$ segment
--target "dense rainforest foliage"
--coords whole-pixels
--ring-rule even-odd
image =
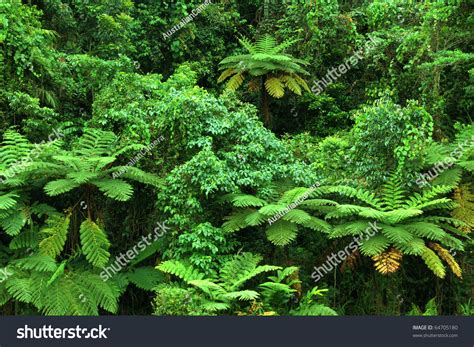
[[[474,130],[472,115],[474,107],[474,5],[471,1],[343,0],[175,0],[0,0],[0,132],[0,312],[5,315],[363,315],[473,315],[473,249],[470,233],[474,225]]]

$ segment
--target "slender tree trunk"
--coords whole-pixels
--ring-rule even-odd
[[[265,87],[265,77],[262,77],[261,96],[261,108],[263,115],[264,125],[268,128],[270,127],[271,123],[271,117],[269,109],[269,96],[267,91]]]
[[[269,0],[264,0],[264,19],[267,19],[269,15]]]

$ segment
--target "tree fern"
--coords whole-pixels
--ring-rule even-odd
[[[11,297],[18,301],[32,304],[42,313],[46,315],[98,315],[99,307],[111,313],[116,313],[118,308],[117,301],[121,292],[113,281],[104,282],[98,275],[79,269],[64,274],[51,281],[53,267],[50,260],[45,262],[45,258],[40,262],[38,257],[34,262],[21,261],[14,264],[19,270],[6,281],[6,290]],[[38,266],[42,268],[38,272]]]
[[[251,79],[249,85],[253,88],[259,88],[263,84],[262,92],[262,99],[266,99],[268,94],[276,98],[281,98],[285,92],[285,87],[294,93],[300,95],[303,89],[309,92],[310,90],[305,80],[298,75],[306,75],[309,73],[300,66],[307,65],[307,62],[295,58],[290,55],[282,52],[297,41],[288,40],[278,45],[275,39],[270,35],[264,35],[253,44],[247,38],[241,38],[239,41],[248,53],[227,57],[220,62],[220,69],[223,71],[218,79],[218,84],[227,80],[227,89],[236,90],[242,85],[246,75],[249,75]],[[263,102],[262,107],[265,122],[269,125],[269,111],[267,102]]]
[[[310,196],[313,192],[315,188],[296,187],[271,197],[270,201],[265,200],[253,195],[236,193],[224,195],[220,200],[222,202],[231,202],[234,207],[245,209],[237,210],[230,215],[225,217],[225,221],[222,226],[223,230],[227,232],[233,232],[250,227],[264,227],[268,240],[277,246],[285,246],[296,240],[299,228],[305,228],[317,231],[328,232],[331,226],[325,221],[316,217],[301,209],[295,207],[299,205],[310,208],[304,204],[304,199]],[[335,201],[324,199],[312,199],[313,204],[310,209],[317,212],[321,206],[338,205]]]
[[[264,272],[273,271],[281,268],[277,266],[264,265],[258,266],[257,264],[261,261],[261,257],[248,253],[234,256],[233,258],[225,263],[222,268],[220,274],[221,279],[224,283],[224,287],[233,290],[239,289],[244,283],[256,276]]]
[[[449,249],[464,250],[463,241],[457,237],[463,236],[461,228],[466,225],[462,220],[446,216],[447,213],[456,206],[450,198],[440,196],[452,192],[453,186],[431,186],[420,193],[416,192],[410,195],[401,187],[401,182],[394,173],[384,186],[380,194],[381,198],[376,197],[375,193],[358,188],[339,186],[322,187],[312,194],[316,196],[340,194],[351,199],[359,200],[364,204],[339,204],[331,206],[325,217],[334,220],[341,220],[329,233],[329,237],[336,238],[360,235],[365,236],[360,242],[361,254],[374,258],[376,269],[386,275],[399,269],[403,255],[421,256],[431,270],[439,277],[444,277],[445,271],[440,258],[425,245],[429,242],[436,241],[444,260],[456,274],[460,273],[451,258],[442,251],[443,246]],[[378,232],[372,236],[363,233],[369,226],[369,222],[376,223]],[[445,216],[434,213],[443,213],[445,209]]]
[[[244,254],[235,255],[225,262],[224,262],[218,275],[210,278],[206,278],[190,266],[180,261],[173,260],[169,260],[162,263],[156,268],[163,272],[174,275],[181,279],[188,285],[199,289],[203,298],[201,306],[204,311],[211,312],[221,311],[230,309],[232,305],[239,301],[246,302],[258,300],[261,295],[258,290],[250,289],[245,289],[244,286],[252,279],[263,273],[281,269],[280,267],[268,265],[258,265],[262,258],[257,255],[249,253],[242,253]]]

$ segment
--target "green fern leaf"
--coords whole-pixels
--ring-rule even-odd
[[[445,278],[446,270],[441,260],[437,255],[435,255],[437,254],[427,247],[426,246],[421,256],[425,262],[428,267],[432,270],[435,275],[441,278]]]
[[[193,266],[186,265],[179,261],[173,260],[163,261],[159,266],[155,267],[162,272],[174,275],[179,278],[186,282],[189,282],[195,280],[200,280],[204,278],[204,274],[201,273],[197,270],[192,267]]]
[[[139,288],[149,291],[154,289],[158,284],[163,283],[165,279],[161,272],[157,271],[154,267],[141,267],[136,269],[132,272],[126,274],[129,281],[134,284]]]
[[[297,209],[293,209],[286,213],[282,218],[284,220],[294,223],[298,224],[302,224],[307,223],[311,221],[311,216],[306,212],[302,210]]]
[[[391,226],[382,224],[381,227],[382,228],[382,232],[390,241],[395,242],[406,243],[414,239],[414,237],[411,232],[401,226]]]
[[[80,186],[80,184],[70,179],[59,179],[54,181],[48,182],[44,188],[45,192],[50,196],[56,196],[70,191]]]
[[[108,262],[110,255],[108,251],[110,244],[106,234],[96,223],[89,219],[85,219],[82,223],[80,227],[80,237],[82,248],[87,260],[94,266],[99,267],[104,267]]]
[[[360,247],[361,253],[368,256],[373,256],[381,254],[384,251],[390,246],[390,242],[388,238],[383,235],[379,234],[374,236],[370,238],[366,241],[362,241]]]
[[[41,254],[56,258],[62,251],[66,241],[70,220],[70,215],[65,216],[57,215],[53,215],[48,218],[47,223],[47,227],[41,230],[41,234],[48,236],[39,242],[39,246]]]
[[[283,246],[287,245],[296,239],[297,235],[297,230],[298,230],[296,225],[288,221],[280,220],[270,226],[266,231],[266,233],[268,240],[277,246]]]
[[[89,183],[96,185],[99,189],[101,191],[108,197],[114,199],[118,201],[126,201],[130,199],[133,193],[133,187],[125,181],[118,179],[102,179],[98,180],[94,180]]]
[[[50,257],[42,255],[32,255],[28,257],[12,261],[11,264],[17,267],[22,269],[39,271],[44,272],[53,272],[57,269],[57,265],[54,259]]]

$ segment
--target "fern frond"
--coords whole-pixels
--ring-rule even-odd
[[[46,221],[47,227],[41,230],[41,234],[47,236],[39,242],[39,247],[41,254],[49,256],[55,259],[62,251],[64,247],[66,241],[70,220],[70,214],[65,216],[57,215],[50,216]]]
[[[460,226],[460,230],[468,234],[474,226],[474,194],[470,190],[469,185],[462,185],[456,189],[454,193],[454,199],[458,206],[452,212],[453,217],[458,220],[463,222],[466,225]]]
[[[434,198],[439,195],[448,193],[453,190],[453,186],[431,186],[431,189],[425,190],[422,194],[416,193],[411,196],[405,204],[405,207],[410,208],[418,208],[418,206],[430,201]]]
[[[280,98],[284,96],[284,85],[281,79],[277,77],[270,77],[265,80],[265,85],[266,89],[271,96],[275,98]]]
[[[28,303],[32,302],[33,296],[33,292],[36,284],[34,282],[32,278],[22,278],[10,277],[6,282],[6,288],[9,294],[15,299],[21,302]]]
[[[263,214],[258,211],[256,211],[250,214],[245,218],[245,222],[247,226],[257,226],[263,224],[267,219],[267,217]]]
[[[126,201],[130,199],[133,193],[133,187],[128,183],[122,180],[118,179],[102,179],[98,180],[94,180],[89,183],[96,185],[99,189],[102,192],[108,197],[118,201]]]
[[[229,77],[237,73],[237,70],[233,68],[229,68],[225,70],[224,70],[219,77],[217,81],[217,83],[221,83],[222,82]]]
[[[87,260],[94,266],[99,267],[104,267],[108,262],[110,255],[108,251],[110,244],[107,237],[106,233],[94,222],[88,218],[81,223],[80,230],[80,237],[82,249],[85,255]]]
[[[29,270],[33,270],[43,272],[53,272],[57,269],[57,265],[54,259],[48,256],[40,255],[32,255],[26,258],[23,258],[12,261],[11,264],[19,268]]]
[[[21,209],[14,211],[8,216],[4,218],[0,218],[0,224],[7,234],[11,236],[14,236],[20,233],[20,232],[26,223],[31,217],[25,213],[25,209]]]
[[[190,281],[203,279],[205,276],[197,270],[192,267],[181,262],[176,260],[169,260],[163,262],[155,268],[165,273],[171,274],[183,280],[184,281],[189,283]]]
[[[238,39],[239,43],[251,54],[256,53],[256,48],[250,41],[250,40],[245,37],[242,37]]]
[[[346,204],[343,204],[335,206],[334,210],[326,215],[326,219],[337,218],[347,217],[350,216],[357,215],[363,211],[364,211],[368,212],[366,208],[361,206]],[[375,211],[374,215],[379,216],[380,212],[373,210],[374,211]]]
[[[222,296],[226,299],[232,299],[230,300],[237,299],[243,301],[250,301],[258,299],[260,295],[259,294],[258,292],[251,290],[240,290],[242,291],[228,292]]]
[[[280,78],[285,84],[286,87],[294,93],[301,96],[302,92],[301,88],[297,81],[293,77],[289,75],[285,75]]]
[[[425,248],[421,255],[422,259],[423,259],[430,270],[432,270],[435,275],[441,278],[444,278],[446,273],[445,268],[440,259],[432,250],[427,247],[425,247]]]
[[[31,249],[36,248],[39,242],[38,237],[38,233],[35,231],[29,230],[27,230],[22,232],[13,238],[9,245],[9,249],[16,250],[22,248],[29,248]]]
[[[78,183],[71,179],[59,179],[57,180],[48,182],[45,186],[44,189],[46,193],[50,196],[56,196],[70,191],[80,186],[80,183]]]
[[[356,220],[358,221],[353,221],[337,225],[330,232],[330,238],[337,238],[346,236],[351,235],[357,235],[363,233],[369,226],[369,221],[367,220]]]
[[[146,172],[138,168],[131,166],[115,166],[109,170],[104,172],[105,173],[122,172],[120,177],[138,182],[159,188],[163,186],[163,179],[151,173]]]
[[[274,47],[277,47],[277,43],[273,36],[266,34],[257,40],[256,45],[255,43],[256,52],[261,53],[269,53],[273,51],[271,50],[276,48]]]
[[[281,212],[285,211],[287,207],[286,205],[269,204],[260,208],[258,212],[268,217],[271,217],[280,213]]]
[[[311,216],[306,212],[302,210],[296,209],[292,209],[283,216],[282,219],[290,222],[303,225],[311,221]]]
[[[223,223],[222,228],[224,232],[228,233],[232,233],[239,230],[247,227],[248,226],[247,217],[255,212],[252,210],[246,210],[242,212],[238,212],[224,218],[227,221]]]
[[[77,171],[66,174],[66,178],[71,180],[75,183],[81,185],[79,184],[84,184],[90,181],[90,180],[95,179],[98,177],[98,173],[94,172],[84,171]]]
[[[97,129],[92,129],[90,128],[85,130],[84,134],[82,135],[74,145],[74,151],[77,155],[86,157],[108,155],[106,154],[110,153],[113,146],[117,141],[117,136],[111,132]]]
[[[226,88],[232,91],[234,91],[238,89],[242,84],[244,80],[244,76],[243,73],[239,72],[231,77],[228,81],[226,85]]]
[[[296,239],[297,235],[297,230],[298,230],[296,225],[290,222],[282,220],[280,220],[270,226],[266,231],[266,233],[268,240],[277,246],[283,246],[287,245]]]
[[[309,209],[317,210],[322,206],[336,206],[339,204],[336,202],[331,200],[325,199],[311,199],[309,200],[303,201],[301,204],[302,207],[305,207]]]
[[[223,201],[230,201],[236,207],[261,207],[267,204],[266,203],[265,201],[252,195],[246,194],[228,194],[223,197],[222,198]]]
[[[401,225],[393,226],[387,225],[381,224],[382,232],[390,241],[395,242],[406,243],[414,239],[414,237],[410,231],[406,229]]]
[[[387,182],[384,184],[382,192],[382,199],[388,210],[395,210],[401,208],[404,202],[405,198],[406,191],[402,188],[402,184],[399,178],[396,173],[392,173],[389,178]]]
[[[162,274],[153,267],[141,267],[136,269],[132,272],[127,273],[127,277],[130,282],[134,284],[139,288],[149,291],[154,289],[157,285],[161,283],[165,280]]]
[[[392,249],[381,254],[372,257],[376,270],[382,274],[385,275],[396,272],[400,266],[400,262],[402,258],[402,253],[393,247]]]
[[[222,266],[220,273],[220,277],[223,281],[224,287],[232,291],[236,290],[247,281],[261,273],[281,269],[280,267],[267,265],[259,266],[258,265],[262,258],[260,256],[249,253],[242,253],[233,257]]]
[[[207,300],[203,300],[202,306],[204,310],[209,312],[224,311],[229,309],[230,307],[230,305],[226,303],[220,302],[216,302]]]
[[[101,277],[93,273],[88,272],[84,271],[85,272],[79,272],[75,274],[74,281],[77,283],[81,283],[84,289],[83,292],[90,292],[91,296],[93,299],[94,304],[100,306],[105,310],[112,313],[116,313],[118,310],[118,300],[121,292],[118,286],[111,280],[107,281],[103,281]]]
[[[301,307],[297,310],[292,311],[293,316],[294,315],[301,316],[337,316],[337,312],[327,306],[319,304],[311,304],[313,305]]]
[[[441,259],[443,259],[449,266],[454,274],[458,277],[462,279],[462,272],[461,268],[449,251],[445,249],[440,245],[436,243],[430,243],[430,247],[436,251]]]
[[[309,228],[313,230],[322,232],[327,233],[329,233],[331,229],[331,225],[325,221],[321,219],[312,216],[311,215],[309,220],[302,223],[300,224],[303,226]]]
[[[382,210],[382,201],[374,196],[375,194],[367,190],[345,186],[324,186],[320,188],[311,194],[316,197],[326,194],[337,193],[344,196],[352,198],[356,198],[374,208],[378,210]]]
[[[379,234],[372,237],[365,241],[362,241],[360,247],[361,253],[364,255],[371,256],[375,256],[380,254],[384,251],[389,247],[390,243],[389,239],[387,238],[383,235]]]
[[[418,238],[413,238],[412,240],[405,242],[395,242],[396,247],[401,250],[404,254],[411,255],[421,255],[426,247],[425,243],[422,239]]]
[[[395,224],[399,223],[403,221],[423,214],[423,211],[420,209],[398,209],[392,211],[384,212],[380,219],[382,222],[390,224]]]
[[[441,240],[448,234],[435,224],[426,222],[416,222],[408,224],[404,225],[404,227],[415,235],[420,237],[424,237],[433,240]]]
[[[302,187],[297,187],[283,193],[282,197],[279,199],[278,204],[285,205],[287,205],[297,201],[297,200],[309,195],[314,189]]]
[[[13,192],[8,192],[10,193],[2,194],[0,197],[0,210],[6,210],[10,209],[16,205],[18,200],[19,196],[17,193]]]

